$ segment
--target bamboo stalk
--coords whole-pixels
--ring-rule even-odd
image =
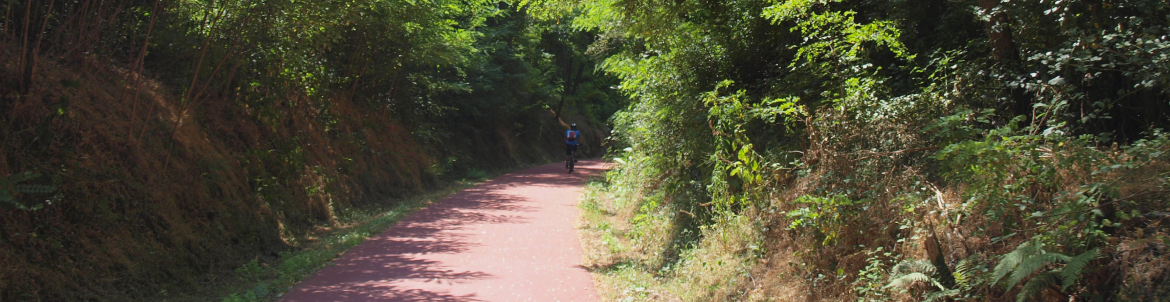
[[[71,25],[76,17],[76,12],[74,6],[68,5],[69,2],[65,2],[64,7],[64,11],[65,21],[58,26],[57,26],[50,43],[56,50],[61,51],[63,43],[60,42],[65,32],[69,32],[70,25]],[[68,53],[62,54],[64,55]]]
[[[201,53],[195,67],[195,71],[192,77],[192,81],[189,86],[181,101],[190,102],[191,93],[194,91],[198,80],[202,65],[208,51],[212,32],[214,32],[215,28],[226,10],[221,10],[207,31],[205,40],[201,50]]]
[[[140,95],[139,91],[141,84],[142,73],[144,72],[144,59],[148,47],[151,34],[156,21],[160,5],[164,0],[157,0],[152,10],[151,17],[143,43],[139,53],[138,59],[134,67],[136,76],[134,88],[134,98],[132,105],[131,115],[127,132],[127,140],[133,140],[134,124],[136,118]],[[137,145],[138,141],[134,140]]]
[[[31,8],[34,4],[35,0],[31,0],[26,4],[21,47],[21,52],[17,70],[23,71],[26,63],[26,54],[28,50],[28,37],[29,25],[31,17]],[[21,92],[21,94],[26,94],[28,89],[26,81],[22,76],[19,81]],[[17,104],[14,104],[13,113],[13,120],[15,117],[15,108]]]
[[[83,1],[83,5],[79,8],[77,13],[78,19],[76,23],[76,30],[73,32],[80,33],[84,33],[87,20],[92,1]],[[72,41],[67,53],[74,54],[81,53],[76,50],[82,44],[82,40],[85,35],[78,35],[73,37],[72,36]]]
[[[244,35],[240,34],[235,36],[230,47],[223,57],[209,76],[204,85],[200,88],[199,92],[194,95],[190,101],[192,106],[197,105],[199,99],[203,97],[208,87],[212,86],[212,81],[222,68],[227,61],[233,57],[233,53],[239,51],[240,47],[240,42]],[[255,15],[256,8],[254,7],[247,12],[239,26],[242,28],[246,28],[251,25],[252,20]],[[229,85],[235,74],[236,70],[241,63],[237,61],[233,66],[229,75],[225,82],[225,85]]]
[[[3,44],[7,45],[13,42],[9,38],[10,36],[14,36],[15,34],[10,35],[8,30],[12,27],[11,23],[13,19],[12,10],[12,6],[5,6],[5,12],[4,14],[5,18],[3,22],[3,32],[0,32],[0,36],[3,36]]]
[[[32,78],[35,74],[35,70],[37,66],[38,53],[40,52],[40,46],[46,32],[49,18],[55,5],[55,1],[49,1],[49,5],[43,18],[41,28],[37,36],[37,40],[34,44],[33,50],[30,57],[30,64],[25,72],[31,89]]]

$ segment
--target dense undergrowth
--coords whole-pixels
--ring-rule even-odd
[[[605,297],[615,301],[1074,301],[1163,301],[1170,298],[1170,228],[1170,135],[1163,131],[1170,123],[1170,17],[1170,7],[1164,1],[852,1],[848,0],[606,1],[529,1],[534,9],[573,15],[576,28],[601,31],[598,50],[607,55],[602,68],[618,77],[632,104],[614,116],[614,169],[591,187],[585,200],[584,241]]]
[[[227,1],[47,0],[0,2],[0,250],[0,301],[38,301],[215,300],[247,285],[240,297],[268,299],[342,248],[361,240],[363,231],[346,231],[343,239],[323,235],[362,220],[394,219],[389,216],[345,216],[394,208],[423,193],[445,188],[456,181],[561,158],[560,135],[570,122],[581,123],[586,144],[582,153],[597,155],[607,130],[601,121],[618,108],[621,96],[610,88],[612,78],[592,73],[594,61],[585,52],[593,37],[555,22],[532,19],[504,1]]]

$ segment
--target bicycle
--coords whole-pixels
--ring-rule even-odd
[[[570,152],[567,158],[566,165],[567,170],[568,168],[568,173],[573,173],[576,160],[575,159],[575,151],[571,151],[573,152]]]
[[[579,142],[580,133],[577,129],[577,125],[575,123],[570,125],[570,129],[565,132],[565,143],[567,156],[566,165],[567,170],[568,168],[568,173],[572,173],[576,162],[575,155]]]

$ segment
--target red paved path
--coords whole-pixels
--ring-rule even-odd
[[[326,301],[597,301],[590,274],[581,266],[581,250],[575,226],[579,215],[577,204],[586,176],[603,171],[603,164],[598,161],[581,161],[575,174],[566,174],[562,164],[552,164],[521,171],[499,177],[451,196],[411,215],[383,233],[348,251],[336,261],[296,287],[281,299],[288,302]]]

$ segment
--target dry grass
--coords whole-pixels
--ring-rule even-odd
[[[759,226],[748,216],[737,215],[716,218],[717,223],[700,228],[702,239],[692,248],[672,246],[672,239],[677,240],[674,227],[679,215],[691,215],[687,213],[671,213],[670,207],[643,208],[644,201],[626,196],[616,200],[601,183],[595,182],[589,186],[582,202],[583,209],[581,239],[586,252],[586,263],[594,273],[601,296],[607,301],[721,301],[744,295],[745,289],[757,284],[752,268],[762,247]],[[677,258],[669,257],[669,253],[678,253]]]
[[[769,252],[753,269],[753,275],[756,280],[753,287],[749,288],[749,292],[745,301],[814,301],[810,284],[806,283],[797,264],[801,262],[800,258],[795,256],[797,246],[789,239],[782,236],[779,231],[771,233],[775,236],[768,236],[774,240],[769,245]]]

